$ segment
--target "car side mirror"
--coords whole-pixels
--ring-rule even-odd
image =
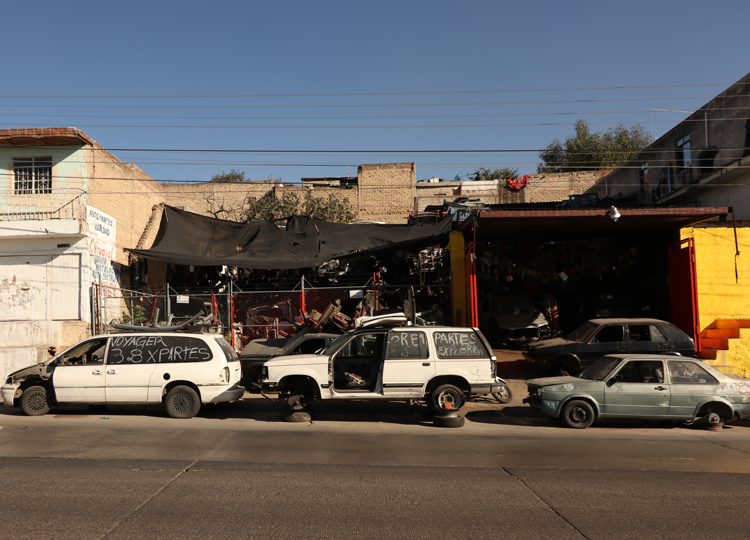
[[[620,382],[622,381],[622,377],[620,376],[615,376],[607,381],[606,384],[607,387],[612,387],[616,382]]]

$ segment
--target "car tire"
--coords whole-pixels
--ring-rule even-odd
[[[279,416],[279,420],[285,422],[311,422],[312,420],[311,414],[307,411],[303,410],[293,410],[284,408],[280,411]]]
[[[436,427],[455,428],[459,428],[464,426],[465,422],[465,418],[461,416],[453,415],[436,415],[433,419],[433,425]]]
[[[457,410],[461,408],[465,403],[466,399],[464,393],[457,387],[453,385],[448,384],[437,387],[430,395],[430,405],[432,409],[436,411]]]
[[[23,412],[28,416],[39,416],[48,413],[50,410],[49,404],[47,398],[47,391],[43,386],[35,385],[27,388],[24,391],[21,398],[20,405]]]
[[[512,399],[512,392],[510,388],[506,385],[502,385],[502,388],[500,392],[493,392],[492,395],[497,401],[503,404],[509,403]]]
[[[201,407],[201,401],[196,391],[188,386],[176,386],[169,391],[164,402],[165,408],[168,415],[173,418],[186,419],[191,418],[197,415]]]
[[[578,429],[584,429],[588,427],[593,423],[595,416],[594,410],[588,402],[581,400],[572,400],[563,406],[562,416],[562,420],[567,427]]]

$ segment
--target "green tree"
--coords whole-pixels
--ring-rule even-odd
[[[333,222],[350,223],[356,218],[357,213],[350,203],[348,198],[339,199],[332,194],[329,194],[327,199],[313,197],[311,192],[308,192],[303,205],[301,213],[315,218]]]
[[[485,180],[489,181],[496,180],[507,180],[511,178],[518,178],[519,169],[510,167],[507,167],[491,169],[481,166],[472,173],[468,175],[473,181]]]
[[[246,178],[244,172],[237,171],[233,169],[228,173],[226,173],[223,171],[212,176],[210,180],[211,182],[224,183],[236,183],[247,182],[251,180]]]
[[[296,215],[308,215],[315,218],[333,222],[350,223],[356,218],[357,213],[347,198],[340,199],[333,194],[329,194],[327,198],[315,198],[309,190],[302,202],[295,193],[287,191],[282,192],[280,198],[275,189],[271,189],[260,198],[248,197],[245,203],[244,221],[273,220],[281,219]]]
[[[575,124],[575,135],[567,137],[564,144],[557,138],[538,154],[542,162],[537,169],[539,173],[550,173],[597,170],[604,167],[614,167],[626,162],[649,144],[649,138],[643,127],[639,125],[632,126],[629,130],[621,125],[603,132],[591,133],[586,120],[579,119]]]

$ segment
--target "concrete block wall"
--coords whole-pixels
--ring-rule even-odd
[[[358,167],[358,193],[359,221],[372,221],[397,224],[405,224],[409,213],[415,210],[414,203],[416,195],[416,163],[393,163],[391,164],[363,164]]]

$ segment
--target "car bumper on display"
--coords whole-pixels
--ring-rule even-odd
[[[5,405],[10,407],[14,406],[14,401],[16,392],[19,388],[21,384],[4,384],[0,389],[0,393],[2,396],[3,401]]]

